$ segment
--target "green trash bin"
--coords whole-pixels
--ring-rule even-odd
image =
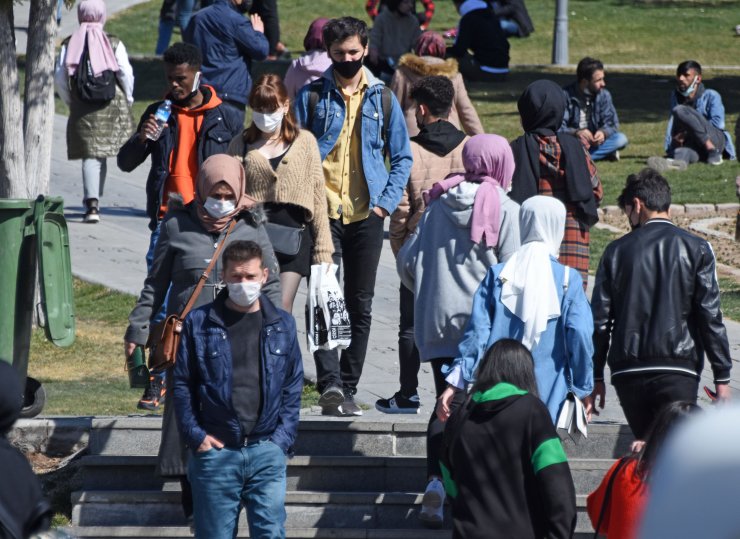
[[[57,346],[68,346],[73,344],[75,336],[75,324],[69,239],[61,198],[47,198],[40,196],[36,201],[28,200],[5,199],[0,201],[0,303],[3,313],[0,317],[0,359],[13,365],[25,386],[23,417],[33,417],[42,411],[45,400],[44,389],[38,381],[28,376],[29,351],[34,311],[38,309],[48,339]],[[37,272],[40,284],[40,303],[35,304],[35,286]]]

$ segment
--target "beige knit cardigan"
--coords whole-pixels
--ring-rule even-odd
[[[271,166],[269,160],[257,150],[248,151],[245,156],[245,142],[243,136],[237,136],[232,140],[227,152],[239,158],[244,166],[246,178],[246,194],[259,202],[272,202],[297,205],[306,210],[307,219],[311,225],[314,237],[313,264],[331,263],[334,249],[330,233],[324,174],[317,142],[313,135],[305,130],[300,130],[299,134],[287,151],[274,172]]]

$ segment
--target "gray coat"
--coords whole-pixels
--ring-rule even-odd
[[[175,200],[161,225],[160,235],[155,250],[151,271],[147,277],[138,301],[129,318],[129,325],[125,335],[125,341],[145,344],[149,334],[149,322],[162,306],[169,290],[166,309],[167,315],[180,313],[186,304],[202,273],[206,268],[225,230],[220,234],[210,234],[203,228],[192,204],[184,207]],[[281,293],[279,279],[279,268],[271,244],[263,226],[265,218],[260,206],[240,215],[237,223],[226,244],[239,240],[252,240],[262,247],[266,267],[271,271],[267,282],[263,288],[263,293],[276,305],[281,305]],[[216,285],[220,282],[222,267],[220,259],[215,265],[193,308],[212,302],[218,291]]]
[[[473,203],[480,183],[464,182],[450,190],[428,206],[415,232],[402,247],[397,258],[397,268],[403,284],[414,292],[415,340],[422,361],[440,358],[453,358],[457,356],[458,345],[471,314],[474,294],[491,266],[507,260],[520,247],[519,222],[519,205],[508,197],[503,190],[499,189],[501,223],[497,247],[487,247],[484,243],[474,244],[470,238]]]
[[[205,269],[225,231],[220,234],[211,234],[204,229],[195,211],[194,203],[183,207],[180,196],[171,196],[169,210],[161,226],[160,235],[156,246],[151,270],[145,281],[139,300],[129,316],[129,325],[125,335],[125,341],[145,344],[149,334],[150,319],[158,313],[169,291],[166,311],[168,315],[181,312]],[[262,247],[265,265],[270,271],[262,292],[276,305],[281,305],[281,292],[279,278],[279,268],[270,242],[264,228],[265,216],[260,206],[239,214],[237,223],[227,241],[227,245],[238,240],[252,240]],[[174,415],[174,407],[168,405],[169,397],[166,401],[158,459],[158,473],[163,476],[185,476],[188,452],[179,436]],[[218,291],[216,284],[220,282],[222,267],[219,260],[215,265],[193,308],[212,302]],[[165,380],[169,396],[172,386],[172,374],[170,369]]]

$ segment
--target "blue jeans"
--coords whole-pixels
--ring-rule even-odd
[[[194,510],[195,537],[202,539],[232,539],[237,536],[238,520],[241,503],[246,507],[250,534],[253,539],[276,539],[285,537],[286,454],[275,444],[267,439],[249,444],[245,447],[214,449],[201,453],[191,452],[188,464],[188,477],[192,486]]]
[[[188,24],[193,14],[194,0],[176,0],[175,5],[174,18],[172,11],[172,2],[166,2],[167,6],[163,6],[163,9],[160,14],[157,43],[155,49],[155,53],[160,56],[168,48],[175,25],[175,19],[177,19],[177,24],[183,32]]]
[[[151,231],[149,247],[145,257],[147,268],[147,274],[151,271],[153,263],[155,249],[160,232],[161,221],[159,221],[154,231]],[[150,321],[150,326],[158,323],[164,320],[166,316],[166,310],[169,294],[169,289],[168,292],[161,307],[156,314]],[[158,374],[152,374],[152,376],[156,376],[160,378],[163,383],[165,379],[165,371]]]
[[[627,136],[620,132],[617,132],[607,138],[601,146],[592,146],[589,151],[590,154],[593,161],[597,161],[605,158],[617,151],[627,146],[628,142]]]

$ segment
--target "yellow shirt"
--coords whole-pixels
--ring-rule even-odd
[[[339,87],[345,102],[345,119],[335,145],[323,161],[323,167],[327,193],[329,219],[341,219],[346,224],[366,219],[369,215],[369,206],[370,198],[362,164],[362,137],[361,103],[369,85],[363,68],[361,80],[355,93],[349,94]]]

